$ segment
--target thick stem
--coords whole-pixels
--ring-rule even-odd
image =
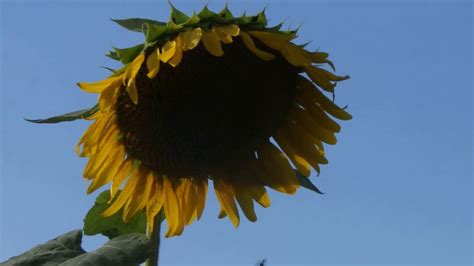
[[[162,220],[161,216],[162,216],[161,212],[155,216],[154,221],[154,227],[153,231],[148,233],[148,235],[150,239],[152,247],[152,253],[148,260],[146,261],[145,266],[158,266],[159,255],[160,239],[160,229]]]

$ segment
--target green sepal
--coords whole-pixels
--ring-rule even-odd
[[[299,182],[301,186],[315,192],[319,194],[324,194],[311,182],[309,178],[303,175],[296,170],[294,170],[294,171]]]
[[[126,223],[123,220],[122,215],[123,211],[121,210],[111,216],[105,217],[101,214],[118,198],[120,191],[118,191],[111,203],[110,201],[110,191],[108,190],[100,193],[97,197],[94,206],[89,210],[84,219],[84,225],[83,230],[85,235],[92,235],[101,234],[110,238],[110,239],[118,236],[133,233],[140,233],[144,234],[146,231],[146,215],[144,211],[139,212]]]
[[[201,21],[204,20],[214,20],[219,17],[219,15],[215,13],[208,9],[207,5],[205,5],[203,9],[198,13],[198,17],[199,17]]]
[[[236,19],[236,23],[242,26],[251,23],[252,19],[252,17],[251,16],[247,16],[245,12],[241,16]]]
[[[312,42],[311,41],[298,45],[297,46],[301,48],[304,48]]]
[[[179,10],[173,6],[171,2],[169,2],[170,8],[171,6],[170,21],[172,21],[176,24],[183,24],[187,22],[190,18],[184,13]]]
[[[147,22],[146,27],[146,31],[145,35],[146,39],[146,42],[150,43],[155,41],[168,32],[168,26],[166,25],[160,25],[148,24]]]
[[[266,17],[265,12],[266,8],[264,9],[259,13],[258,14],[256,17],[256,22],[257,24],[262,26],[266,26],[268,22]]]
[[[59,123],[69,121],[73,121],[79,119],[83,119],[87,118],[91,116],[99,110],[99,106],[97,103],[94,107],[64,114],[62,115],[52,117],[45,119],[24,119],[27,121],[35,123]]]
[[[168,32],[171,34],[173,34],[179,31],[183,28],[183,25],[181,25],[177,24],[172,21],[169,21],[167,25],[168,29]]]
[[[129,30],[139,32],[143,32],[145,31],[143,27],[145,23],[156,25],[166,25],[166,23],[148,19],[136,18],[131,18],[127,19],[111,19],[112,21]]]
[[[278,32],[279,32],[284,23],[285,22],[282,22],[272,27],[266,29],[267,31]]]
[[[144,44],[138,44],[138,45],[131,47],[122,49],[116,48],[114,48],[114,51],[117,56],[120,59],[118,60],[124,64],[127,64],[131,62],[138,56],[140,52],[142,52],[144,48]]]
[[[107,70],[113,73],[116,73],[116,70],[109,67],[103,66],[101,66],[99,67]]]
[[[227,20],[233,20],[234,18],[233,14],[231,12],[228,8],[228,7],[227,3],[225,6],[218,14],[219,17]]]
[[[200,19],[198,15],[197,15],[194,11],[192,15],[185,24],[187,26],[191,26],[195,25],[200,22]]]
[[[106,54],[105,55],[110,58],[117,61],[121,61],[120,60],[117,53],[114,51],[112,50],[110,51]]]

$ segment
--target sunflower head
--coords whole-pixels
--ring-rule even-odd
[[[280,25],[268,28],[265,12],[252,16],[234,17],[227,7],[217,14],[205,7],[201,12],[188,16],[172,6],[170,19],[167,23],[144,19],[113,20],[129,30],[144,33],[145,42],[126,49],[113,49],[108,56],[123,63],[123,67],[104,80],[89,83],[79,82],[79,87],[85,91],[99,94],[98,106],[74,116],[94,121],[80,139],[77,149],[78,155],[89,158],[83,176],[91,181],[88,194],[110,182],[111,199],[122,188],[121,193],[103,215],[111,215],[122,209],[125,222],[142,210],[146,211],[149,228],[153,228],[153,219],[162,209],[168,224],[167,236],[180,235],[186,225],[200,218],[205,205],[209,180],[213,183],[214,190],[221,207],[219,217],[228,216],[235,227],[240,223],[238,205],[249,221],[256,221],[254,202],[266,208],[271,204],[266,187],[288,194],[294,194],[300,186],[319,191],[308,179],[312,170],[319,173],[321,164],[327,164],[323,145],[336,143],[335,133],[341,130],[335,119],[348,120],[352,117],[325,95],[333,94],[337,82],[349,78],[333,74],[326,66],[335,69],[326,52],[305,50],[305,45],[294,44],[297,31],[282,31]]]

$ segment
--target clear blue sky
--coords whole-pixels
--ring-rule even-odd
[[[258,208],[258,223],[243,221],[236,231],[227,219],[217,220],[218,208],[214,193],[210,193],[203,219],[186,228],[184,235],[162,241],[161,265],[180,264],[229,264],[252,265],[261,258],[268,258],[269,265],[325,264],[424,264],[467,265],[472,263],[472,205],[472,1],[235,1],[228,4],[239,15],[244,9],[254,13],[269,3],[268,15],[274,25],[285,18],[288,25],[301,26],[300,43],[313,40],[309,47],[329,52],[340,74],[351,74],[351,79],[337,87],[337,102],[348,106],[355,119],[344,124],[337,145],[328,148],[329,165],[323,167],[321,175],[312,179],[326,194],[322,196],[303,190],[293,197],[271,192],[272,206],[268,209]],[[1,220],[0,262],[63,232],[82,227],[82,219],[96,196],[85,196],[87,184],[81,177],[86,160],[75,156],[74,146],[88,125],[85,121],[52,125],[38,125],[25,122],[22,117],[39,118],[88,107],[95,103],[97,96],[84,94],[74,85],[78,81],[92,81],[104,78],[109,73],[97,66],[118,66],[103,54],[112,46],[126,47],[141,41],[142,35],[124,30],[113,23],[108,18],[142,17],[166,20],[170,9],[165,1],[59,1],[1,1]],[[176,1],[174,5],[187,12],[200,9],[206,1]],[[105,237],[85,237],[84,245],[89,251],[105,241]],[[225,1],[211,0],[210,8],[221,9]]]

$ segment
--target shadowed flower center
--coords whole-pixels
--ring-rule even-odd
[[[236,167],[234,163],[253,155],[259,146],[268,139],[285,118],[295,97],[295,90],[299,69],[289,64],[278,52],[271,51],[277,58],[267,61],[261,60],[248,50],[239,38],[235,38],[233,43],[222,46],[225,54],[220,57],[212,56],[201,43],[195,49],[185,52],[181,63],[175,67],[162,63],[158,75],[151,79],[146,76],[147,70],[143,65],[136,78],[138,93],[138,105],[133,104],[123,87],[117,100],[117,123],[122,133],[122,140],[128,154],[155,172],[173,177],[184,177],[188,176],[206,178],[216,172],[216,167]],[[270,52],[269,48],[259,47]]]

